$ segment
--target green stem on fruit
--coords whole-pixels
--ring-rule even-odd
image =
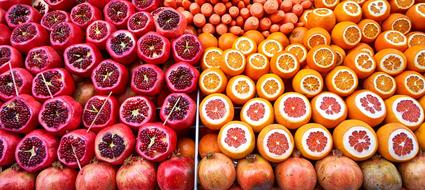
[[[46,80],[44,75],[45,74],[41,72],[41,75],[43,79],[43,81],[46,87],[51,98],[53,98],[53,95],[49,87],[49,85]]]
[[[110,91],[107,97],[104,101],[102,105],[99,110],[95,116],[95,117],[91,123],[88,129],[87,130],[88,133],[94,124],[99,115],[106,104],[106,103],[112,94],[112,91]]]
[[[17,96],[19,95],[18,88],[17,88],[15,79],[14,74],[12,68],[11,62],[9,60],[8,64],[12,79],[12,80],[14,87],[16,95]]]
[[[167,116],[163,124],[164,126],[166,124],[169,118],[174,111],[178,104],[181,98],[181,96],[179,96],[179,97],[173,106],[170,112]]]
[[[77,156],[75,150],[75,148],[72,144],[71,147],[72,151],[77,163],[80,170],[82,169],[80,168],[82,168],[79,160]]]

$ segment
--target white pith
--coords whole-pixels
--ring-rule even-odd
[[[250,147],[248,146],[252,143],[251,140],[252,139],[250,131],[247,128],[247,126],[236,123],[232,124],[230,124],[224,127],[220,140],[221,144],[229,151],[233,153],[240,153],[245,151]],[[227,137],[228,130],[232,128],[238,128],[244,131],[246,140],[246,143],[242,144],[238,147],[236,148],[228,145],[225,141],[225,140]]]
[[[417,100],[410,97],[403,97],[395,100],[392,105],[392,110],[398,121],[403,124],[409,127],[414,127],[420,125],[424,120],[424,111],[420,104],[417,101]],[[397,104],[403,100],[410,100],[418,107],[420,111],[420,115],[417,122],[411,122],[403,119],[402,114],[404,114],[398,111],[397,110]]]
[[[332,120],[336,120],[342,117],[347,109],[347,108],[343,99],[335,94],[326,92],[322,93],[317,96],[317,100],[315,103],[315,109],[320,115],[326,119]],[[326,111],[321,109],[320,107],[323,101],[324,96],[325,97],[330,97],[335,98],[336,102],[341,106],[341,110],[339,112],[332,115],[327,114]]]
[[[204,63],[208,63],[206,60],[206,58],[209,56],[206,56],[210,53],[214,52],[219,54],[222,55],[222,52],[221,52],[217,50],[213,49],[208,51],[203,55],[203,59],[202,57]],[[207,66],[212,67],[210,65]]]
[[[415,9],[417,13],[418,13],[423,17],[425,17],[425,13],[421,12],[419,8],[421,6],[425,6],[425,4],[424,3],[420,3],[416,5]]]
[[[294,150],[294,145],[290,140],[290,136],[285,130],[281,129],[273,129],[269,131],[265,136],[262,143],[263,148],[268,156],[269,156],[275,159],[283,159],[287,158],[291,155],[293,148]],[[283,155],[278,155],[269,151],[269,147],[268,149],[267,144],[269,137],[274,133],[279,133],[284,135],[288,143],[288,148]]]
[[[250,45],[250,49],[246,51],[238,50],[246,54],[252,52],[254,50],[254,46],[253,42],[246,37],[240,37],[236,42],[235,48],[236,47],[238,47],[241,41],[247,41]]]
[[[375,153],[377,142],[376,136],[367,128],[362,126],[353,126],[345,132],[342,139],[344,148],[352,155],[358,158],[363,158],[368,157]],[[349,139],[350,135],[355,131],[365,131],[370,140],[370,144],[368,148],[361,152],[359,152],[352,147],[349,142],[350,141]]]
[[[411,159],[414,157],[415,157],[419,150],[418,143],[416,139],[412,133],[411,132],[404,129],[398,129],[394,131],[389,135],[389,136],[387,144],[388,148],[388,151],[391,156],[392,157],[397,160],[402,161],[406,161]],[[393,141],[392,139],[399,134],[406,134],[412,141],[413,147],[412,151],[408,154],[403,156],[400,156],[396,154],[393,148]]]
[[[409,27],[407,31],[410,31],[411,29],[411,21],[408,19],[402,17],[397,19],[392,23],[392,26],[391,26],[394,31],[394,26],[396,23],[396,21],[403,20],[408,22],[409,23],[408,27]]]
[[[372,39],[371,40],[376,38],[380,33],[381,30],[380,29],[375,23],[367,23],[367,25],[366,23],[362,29],[362,36],[368,39]],[[374,36],[370,37],[366,36],[366,30],[365,32],[366,28],[370,25],[374,25],[373,26],[378,29],[378,31]]]
[[[384,15],[388,8],[386,3],[384,2],[386,1],[380,0],[374,0],[376,1],[372,2],[368,5],[368,9],[370,14],[377,17],[382,16]],[[372,6],[379,7],[378,4],[380,1],[383,5],[383,10],[380,10],[382,11],[376,14],[375,13],[372,9]]]
[[[302,139],[302,147],[307,153],[309,155],[317,157],[321,157],[322,156],[328,152],[331,151],[332,147],[332,142],[333,144],[332,138],[328,131],[323,130],[325,129],[319,128],[310,128],[303,134]],[[325,146],[325,147],[322,152],[313,152],[307,147],[309,147],[307,144],[307,140],[309,136],[312,132],[321,132],[327,139],[327,143]]]
[[[298,48],[302,50],[303,52],[303,57],[298,61],[301,62],[305,61],[307,53],[308,53],[306,49],[301,46],[296,44],[292,44],[292,45],[287,46],[287,51],[291,52],[291,49],[296,48]]]
[[[386,40],[387,38],[389,43],[397,46],[401,46],[406,44],[407,42],[407,40],[403,33],[400,32],[395,30],[391,30],[393,31],[387,32],[384,34],[384,37]],[[398,33],[401,37],[402,35],[403,41],[399,42],[396,42],[396,43],[389,39],[388,35],[391,33]]]
[[[266,56],[271,57],[275,54],[272,54],[265,50],[267,49],[265,47],[268,45],[266,44],[272,43],[277,44],[278,48],[278,51],[275,52],[281,52],[283,49],[282,45],[276,40],[269,40],[263,44],[261,48],[264,50],[263,52]]]
[[[385,104],[382,98],[376,94],[372,92],[368,91],[364,91],[364,92],[359,93],[354,99],[356,107],[364,114],[371,118],[375,119],[383,117],[385,117],[386,113],[386,109]],[[368,95],[370,95],[377,98],[381,106],[381,111],[375,110],[375,113],[372,113],[368,111],[361,105],[362,103],[360,102],[361,98],[363,98],[367,96]],[[374,106],[372,105],[367,105],[372,107]]]
[[[314,13],[318,15],[327,16],[332,15],[333,12],[330,10],[326,8],[317,8],[313,10]],[[325,10],[328,12],[326,14],[318,13],[320,10]],[[339,2],[335,1],[335,4]]]

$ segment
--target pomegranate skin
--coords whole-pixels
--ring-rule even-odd
[[[237,180],[242,189],[272,189],[274,181],[274,176],[273,169],[269,163],[259,155],[252,154],[247,156],[247,158],[239,161],[236,170]]]
[[[174,157],[170,159],[161,163],[158,168],[157,179],[160,189],[165,190],[189,190],[193,189],[194,171],[194,163],[193,159],[186,157]]]
[[[398,190],[402,188],[402,179],[396,167],[390,162],[384,159],[380,159],[379,157],[375,157],[371,159],[361,163],[360,166],[362,170],[364,178],[363,188],[366,190],[382,189],[389,190]]]
[[[53,166],[48,168],[44,170],[39,173],[36,179],[36,190],[46,190],[44,189],[53,190],[71,190],[75,189],[75,182],[78,172],[72,169],[68,168],[64,168],[60,165],[58,166]]]
[[[404,186],[409,190],[423,190],[425,186],[425,153],[421,152],[423,153],[418,154],[415,158],[407,162],[402,163],[399,168],[403,181]]]
[[[25,171],[21,169],[16,165],[13,165],[13,166],[7,169],[0,173],[0,190],[23,190],[34,189],[35,185],[35,178],[34,174]]]
[[[275,171],[276,179],[278,184],[281,189],[286,190],[312,190],[315,188],[317,181],[316,172],[311,162],[303,158],[293,157],[283,162],[276,166]]]
[[[18,135],[2,130],[0,130],[0,142],[3,142],[3,152],[0,153],[4,156],[2,157],[0,157],[0,166],[6,166],[12,164],[15,160],[14,153],[16,149],[16,147],[20,140],[20,138]]]
[[[10,42],[10,38],[11,32],[8,27],[0,22],[0,31],[2,31],[2,33],[0,35],[0,45],[8,45]]]
[[[123,190],[135,189],[154,190],[156,186],[156,174],[155,167],[150,161],[144,160],[140,157],[130,157],[121,167],[117,172],[116,178],[118,189]]]
[[[76,189],[81,190],[115,190],[116,188],[116,172],[114,168],[110,165],[106,163],[102,162],[98,162],[90,164],[89,164],[83,167],[79,172],[76,179]]]

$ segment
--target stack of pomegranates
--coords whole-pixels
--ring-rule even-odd
[[[193,189],[194,171],[194,142],[188,136],[195,120],[196,104],[193,99],[200,73],[195,67],[204,51],[196,35],[185,33],[187,23],[182,14],[171,8],[160,7],[161,0],[85,0],[35,0],[32,5],[30,0],[0,0],[0,117],[0,166],[6,169],[0,175],[0,189],[156,189]]]

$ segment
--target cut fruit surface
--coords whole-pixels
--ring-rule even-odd
[[[303,156],[309,159],[314,160],[319,160],[325,157],[329,154],[332,149],[333,143],[332,136],[328,130],[323,126],[319,124],[315,123],[310,123],[304,125],[297,130],[294,137],[295,141],[296,148],[300,151]]]
[[[241,110],[240,115],[241,121],[245,122],[251,126],[254,132],[260,132],[264,127],[273,123],[274,119],[273,107],[271,103],[268,101],[264,99],[260,98],[254,98],[245,103]]]
[[[336,56],[335,52],[331,46],[327,45],[317,45],[310,49],[307,55],[307,64],[310,68],[318,71],[322,73],[328,72],[336,66]]]
[[[415,46],[409,47],[404,53],[405,57],[406,55],[407,63],[407,67],[410,71],[411,70],[419,72],[425,72],[425,46],[423,45],[417,45]]]
[[[254,97],[256,93],[255,84],[253,80],[248,77],[244,75],[240,75],[233,77],[230,79],[226,88],[226,93],[232,101],[234,103],[238,105],[240,105],[246,103],[246,102]]]
[[[425,44],[425,33],[421,32],[420,32],[414,31],[416,32],[411,32],[406,36],[407,38],[408,47],[410,47],[418,45],[424,46]]]
[[[248,55],[257,51],[257,45],[255,41],[247,37],[243,37],[243,36],[236,39],[233,44],[233,49],[235,49],[241,51],[244,55]]]
[[[407,61],[405,55],[400,51],[396,49],[384,49],[376,53],[374,57],[377,64],[377,70],[385,72],[393,76],[397,75],[404,71],[404,70],[407,66]]]
[[[399,75],[395,78],[396,82],[397,94],[406,95],[407,95],[414,98],[419,98],[425,95],[425,77],[421,74],[417,72],[413,71],[405,71]]]
[[[348,67],[344,66],[338,66],[335,68],[327,74],[326,79],[325,79],[328,90],[337,94],[344,97],[350,95],[357,87],[358,83],[358,79],[356,74],[353,70]]]
[[[259,78],[256,84],[256,90],[259,97],[271,101],[275,101],[279,96],[283,94],[285,88],[284,84],[282,80],[278,75],[271,73],[263,75]]]
[[[327,128],[333,128],[337,126],[341,122],[345,120],[348,112],[347,107],[344,101],[341,97],[334,93],[330,92],[323,92],[313,98],[311,103],[312,107],[312,117],[313,121],[326,127]]]
[[[406,34],[410,32],[412,25],[410,18],[403,14],[397,13],[392,13],[382,24],[382,28],[384,31],[391,30],[395,30],[400,32],[406,35]]]
[[[385,121],[387,123],[397,122],[402,124],[414,131],[423,123],[424,119],[424,110],[416,99],[413,98],[406,95],[395,95],[385,100],[385,104],[388,110],[387,115]]]
[[[208,68],[218,68],[220,67],[220,63],[222,59],[221,57],[223,53],[224,52],[220,49],[215,47],[210,47],[205,50],[203,56],[201,60],[201,66],[202,70],[204,70]]]
[[[370,54],[366,52],[359,50],[354,50],[356,51],[351,51],[346,57],[344,61],[344,65],[350,68],[355,71],[358,78],[365,78],[372,74],[375,71],[376,67],[376,63],[374,57]]]
[[[243,122],[237,121],[231,121],[224,125],[220,130],[218,137],[218,141],[219,147],[222,152],[228,156],[233,159],[241,159],[245,157],[253,151],[255,147],[255,137],[252,128],[247,124]]]
[[[218,130],[225,124],[233,120],[234,114],[234,109],[233,104],[229,98],[223,94],[215,93],[216,94],[211,94],[204,98],[201,103],[199,108],[200,110],[200,117],[202,124],[210,129],[214,130]]]
[[[296,56],[297,59],[301,66],[305,64],[306,59],[308,51],[307,50],[305,46],[299,43],[292,43],[285,47],[285,51],[287,51],[291,53]]]
[[[365,43],[370,43],[374,41],[381,32],[381,25],[377,22],[372,19],[364,19],[358,23],[358,25],[362,32],[362,39],[361,41]]]
[[[330,32],[335,25],[336,21],[336,17],[334,13],[331,9],[327,8],[315,8],[317,9],[313,9],[313,10],[307,17],[306,27],[309,28],[320,27]]]
[[[254,80],[258,80],[262,75],[269,73],[270,68],[269,59],[264,55],[260,53],[251,53],[247,58],[247,64],[244,73],[249,77]]]
[[[377,94],[383,98],[384,99],[386,99],[392,96],[396,91],[396,82],[394,78],[390,75],[384,72],[375,72],[369,77],[364,81],[364,88],[373,92]]]
[[[363,17],[365,18],[374,20],[378,22],[385,20],[389,15],[390,13],[390,4],[385,0],[368,0],[370,1],[366,1],[362,6]]]
[[[313,97],[320,93],[323,89],[324,85],[324,82],[321,74],[318,72],[312,69],[302,69],[295,75],[292,81],[292,86],[295,92],[301,93],[302,94],[309,98]]]
[[[335,7],[334,12],[338,23],[339,22],[346,21],[350,21],[356,23],[357,23],[361,20],[362,16],[362,13],[361,6],[357,3],[353,1],[344,1],[340,3]]]
[[[271,73],[272,72],[276,74],[282,78],[292,78],[298,71],[300,67],[300,65],[296,56],[291,53],[287,51],[282,51],[280,52],[275,54],[272,58],[270,62]]]
[[[346,102],[348,109],[348,118],[353,119],[361,120],[373,127],[379,125],[385,118],[387,112],[384,101],[379,95],[371,91],[365,90],[358,90],[348,97],[346,98]]]
[[[303,43],[306,48],[309,49],[310,49],[318,45],[330,45],[331,39],[331,37],[328,31],[322,28],[318,27],[316,27],[309,29],[305,34],[303,39]]]
[[[226,76],[220,69],[216,68],[211,68],[204,70],[201,74],[199,78],[199,87],[202,93],[206,95],[208,95],[214,93],[220,93],[224,91],[226,87],[228,81]]]
[[[396,49],[402,51],[406,50],[408,46],[407,45],[407,39],[405,35],[399,31],[395,30],[387,30],[389,31],[385,31],[379,34],[376,39],[374,45],[375,45],[375,49],[378,51],[385,49],[390,48]]]
[[[272,162],[277,162],[275,163],[281,162],[287,159],[292,153],[295,146],[293,137],[291,133],[287,128],[282,125],[277,124],[269,125],[262,129],[258,136],[257,143],[257,148],[260,154],[266,159]]]
[[[283,46],[279,41],[272,39],[267,39],[263,41],[258,45],[258,52],[263,54],[269,58],[274,57],[272,56],[279,52],[280,52],[283,50]]]
[[[289,92],[285,93],[277,99],[274,105],[275,118],[278,123],[283,125],[291,129],[295,129],[305,124],[310,120],[311,116],[311,109],[309,100],[303,95],[299,93],[295,92]]]
[[[234,76],[243,73],[244,70],[246,65],[246,61],[245,56],[241,51],[234,49],[228,49],[223,52],[223,53],[219,68],[225,73],[230,76]]]
[[[336,45],[331,45],[331,48],[335,51],[336,59],[336,66],[342,65],[344,62],[345,56],[346,58],[346,54],[345,50],[340,47]]]
[[[335,26],[332,31],[331,36],[332,42],[337,45],[344,49],[350,49],[354,47],[361,41],[362,35],[360,28],[358,27],[356,23],[348,21],[344,21],[337,24]]]
[[[414,134],[410,129],[403,125],[399,123],[388,123],[377,130],[377,134],[379,145],[378,150],[381,155],[386,159],[393,162],[404,162],[414,158],[418,154],[419,150],[419,146],[416,138]]]

